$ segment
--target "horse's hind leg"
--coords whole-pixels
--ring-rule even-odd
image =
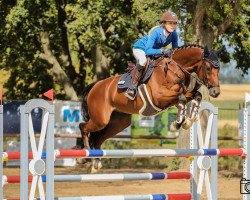
[[[107,121],[105,124],[105,121],[101,123],[102,122],[98,123],[94,123],[92,119],[91,118],[88,122],[84,122],[79,124],[79,126],[81,133],[84,146],[84,148],[89,149],[90,149],[89,140],[89,135],[92,131],[93,134],[93,132],[97,132],[104,128],[108,123],[109,120],[105,120]]]
[[[87,127],[88,122],[83,122],[79,124],[79,128],[81,132],[82,140],[82,145],[80,145],[84,148],[88,149],[90,148],[88,138],[89,133],[85,134],[86,130],[85,132],[86,127],[85,129],[86,125]]]
[[[129,114],[121,113],[117,112],[113,112],[109,123],[105,128],[100,131],[95,133],[91,133],[89,140],[90,140],[91,147],[95,148],[96,149],[101,149],[101,145],[102,145],[104,141],[115,136],[115,135],[123,130],[128,127],[131,123],[131,115]],[[93,160],[91,168],[90,167],[89,172],[94,173],[99,169],[102,167],[100,158],[95,158]]]
[[[91,118],[88,122],[84,122],[79,124],[79,127],[81,132],[83,145],[85,149],[90,149],[89,140],[89,134],[94,132],[103,131],[101,130],[105,127],[105,123],[101,124],[98,125],[93,122]],[[95,162],[93,161],[96,159],[91,159],[92,161],[92,163],[90,167],[88,167],[88,171],[91,173],[93,173],[102,167],[101,166],[101,165],[97,163],[98,164],[94,165]],[[81,163],[84,163],[88,161],[85,159],[79,159],[77,160]],[[92,167],[95,166],[97,167]]]
[[[100,149],[103,142],[108,139],[113,137],[120,132],[126,128],[131,124],[131,114],[122,113],[114,111],[111,116],[110,120],[107,126],[100,132],[102,134],[95,135],[95,133],[92,133],[90,137],[90,140],[93,145],[94,148],[96,149]]]

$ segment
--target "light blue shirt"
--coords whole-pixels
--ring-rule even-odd
[[[178,47],[178,36],[176,32],[177,31],[175,31],[171,33],[167,36],[165,36],[164,31],[164,27],[160,26],[160,27],[155,28],[151,31],[150,35],[147,35],[139,39],[134,43],[133,48],[135,49],[139,49],[143,50],[146,54],[147,55],[157,55],[162,54],[162,52],[161,48],[166,46],[171,43],[172,43],[172,47],[174,48]]]

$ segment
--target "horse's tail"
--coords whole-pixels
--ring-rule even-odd
[[[86,86],[84,90],[83,91],[82,106],[82,116],[84,121],[87,122],[89,119],[88,109],[87,100],[88,94],[89,92],[97,82],[94,82],[90,84],[91,85]]]

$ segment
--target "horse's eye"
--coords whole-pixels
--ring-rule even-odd
[[[212,69],[211,67],[207,67],[207,73],[209,73],[213,70]]]

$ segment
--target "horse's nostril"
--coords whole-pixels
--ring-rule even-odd
[[[221,91],[214,90],[214,96],[217,97],[219,96],[220,92]]]
[[[214,98],[218,97],[220,93],[220,89],[216,87],[212,88],[209,90],[210,96],[214,97]]]

